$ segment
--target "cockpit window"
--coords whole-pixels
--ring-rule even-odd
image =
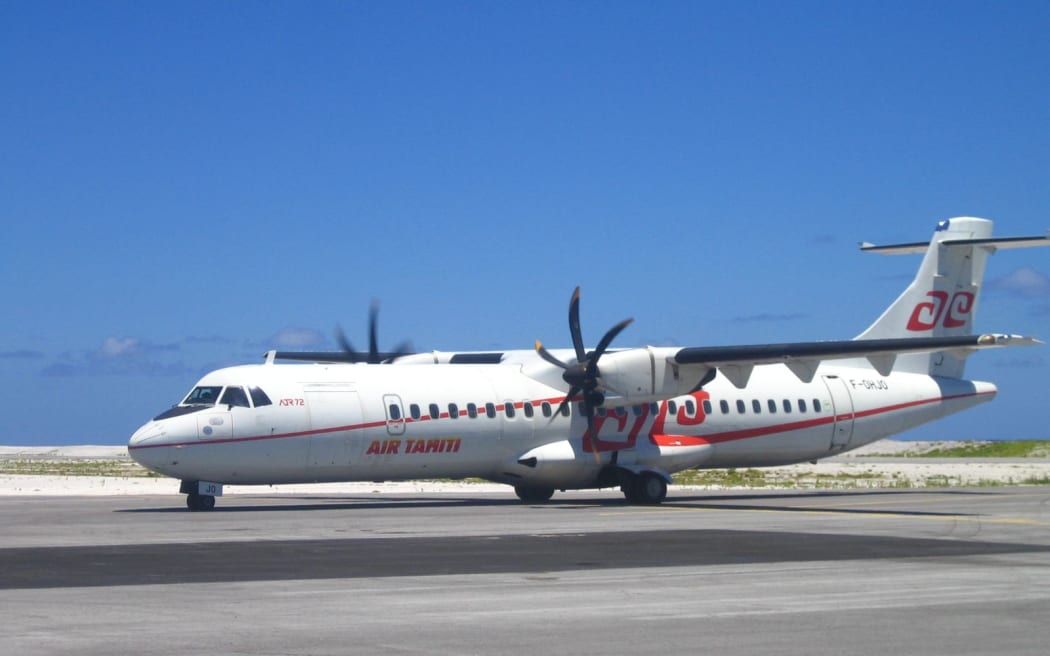
[[[214,405],[217,401],[222,388],[221,386],[201,386],[193,389],[187,397],[183,400],[182,405]]]
[[[226,388],[226,390],[221,399],[220,403],[231,406],[246,407],[250,407],[248,399],[243,388],[230,386]]]
[[[254,407],[258,407],[266,405],[272,405],[271,401],[264,391],[257,387],[253,387],[249,390]]]

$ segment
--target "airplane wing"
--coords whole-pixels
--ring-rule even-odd
[[[735,386],[743,388],[754,366],[765,364],[783,363],[802,380],[811,381],[821,361],[829,360],[864,357],[883,375],[890,374],[897,354],[954,350],[973,351],[986,348],[1040,344],[1034,337],[1000,334],[977,335],[866,340],[850,340],[712,347],[689,347],[678,350],[670,359],[676,365],[701,365],[711,369],[719,369]]]

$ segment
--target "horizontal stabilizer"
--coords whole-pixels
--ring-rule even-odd
[[[1050,246],[1050,231],[1047,236],[1014,237],[973,239],[948,239],[940,241],[938,245],[952,247],[984,246],[994,250],[1033,247]],[[929,242],[923,242],[889,245],[877,245],[867,242],[860,243],[860,249],[865,252],[894,255],[901,254],[918,254],[926,252],[929,246]]]

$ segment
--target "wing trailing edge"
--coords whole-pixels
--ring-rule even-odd
[[[745,387],[754,366],[781,363],[785,365],[801,380],[808,382],[813,379],[821,362],[828,360],[855,358],[866,358],[880,374],[887,375],[892,372],[897,356],[906,353],[923,353],[945,351],[968,353],[987,348],[1034,345],[1042,343],[1034,337],[1002,334],[983,334],[977,335],[866,340],[850,340],[712,347],[689,347],[678,350],[670,359],[674,365],[697,365],[719,370],[738,388]]]

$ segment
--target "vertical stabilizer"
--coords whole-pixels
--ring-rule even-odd
[[[909,337],[933,337],[967,335],[972,333],[987,257],[996,249],[991,244],[992,220],[959,216],[939,223],[929,244],[880,247],[867,246],[865,250],[893,254],[926,252],[913,281],[888,309],[856,339],[885,339]],[[957,378],[962,378],[965,358],[950,352],[927,354],[903,354],[898,357],[894,370]]]

